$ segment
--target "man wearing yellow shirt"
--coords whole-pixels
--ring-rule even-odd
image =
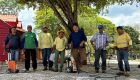
[[[56,37],[54,42],[55,56],[54,64],[55,70],[53,71],[58,72],[58,62],[59,56],[60,54],[60,61],[61,59],[60,68],[59,72],[62,72],[64,62],[65,58],[65,48],[67,44],[67,40],[65,36],[65,32],[62,30],[61,29],[58,33],[58,37]]]
[[[51,50],[53,46],[53,42],[52,35],[48,32],[48,28],[45,26],[43,27],[42,28],[42,32],[40,32],[39,37],[39,48],[42,49],[42,59],[43,57],[42,61],[43,59],[44,70],[43,68],[44,71],[47,70],[48,65],[49,63],[49,70],[53,69],[52,68],[53,63],[49,60],[50,56],[52,50]]]
[[[132,45],[132,41],[129,35],[127,35],[129,34],[125,32],[122,26],[118,26],[117,29],[118,34],[115,38],[115,47],[117,50],[118,65],[119,67],[120,72],[118,73],[117,74],[117,75],[121,75],[130,76],[129,74],[130,68],[128,60],[129,53],[128,53],[130,50]],[[123,61],[125,65],[125,70],[123,67]]]

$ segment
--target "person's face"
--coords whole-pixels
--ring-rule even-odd
[[[12,34],[15,34],[16,32],[16,28],[12,28],[11,31]]]
[[[103,30],[103,28],[98,30],[100,31],[98,32],[103,33],[104,28]]]
[[[73,26],[73,30],[74,32],[78,32],[79,30],[78,26]]]
[[[49,30],[47,28],[42,28],[44,29],[41,31],[46,32]]]
[[[64,36],[64,32],[60,32],[59,35],[60,38],[63,38]]]
[[[28,32],[31,32],[33,30],[31,29],[33,28],[29,27],[27,28]]]
[[[118,34],[123,34],[124,30],[123,32],[123,29],[117,29]]]

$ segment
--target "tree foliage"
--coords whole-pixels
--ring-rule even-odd
[[[36,7],[37,5],[41,5],[40,7],[44,7],[45,6],[41,6],[45,4],[46,5],[50,7],[50,9],[51,7],[57,17],[61,22],[63,26],[69,30],[70,30],[72,25],[74,22],[78,22],[78,10],[79,5],[93,7],[95,7],[97,12],[100,12],[104,10],[105,8],[106,10],[108,6],[111,5],[118,3],[118,4],[122,5],[126,3],[129,4],[127,3],[131,4],[135,2],[140,2],[140,0],[66,0],[68,1],[64,0],[16,0],[19,2],[17,3],[23,4],[27,4],[27,5]],[[61,16],[66,15],[63,17]],[[61,11],[61,12],[59,11],[60,9]]]
[[[19,4],[17,4],[16,0],[1,0],[0,3],[0,14],[12,14],[17,15],[19,10],[23,8],[24,7]]]

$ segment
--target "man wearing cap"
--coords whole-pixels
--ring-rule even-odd
[[[42,51],[42,57],[43,59],[42,60],[44,68],[43,71],[47,70],[47,67],[49,67],[49,70],[53,69],[52,68],[53,63],[49,60],[51,52],[52,52],[53,43],[53,39],[51,34],[48,32],[48,28],[45,26],[42,27],[42,32],[39,33],[39,47]],[[49,64],[50,65],[48,65],[48,64]]]
[[[95,69],[96,73],[99,73],[99,66],[100,68],[99,61],[101,60],[99,60],[101,56],[102,60],[102,73],[105,73],[106,67],[106,47],[108,44],[109,40],[108,36],[104,31],[103,25],[100,25],[98,26],[99,32],[95,33],[96,34],[92,37],[91,42],[91,43],[95,50]]]
[[[27,32],[25,32],[22,38],[22,47],[25,51],[25,70],[26,68],[25,72],[28,72],[30,67],[30,56],[32,60],[32,65],[34,72],[37,68],[37,64],[36,55],[36,49],[38,46],[37,37],[36,39],[36,34],[32,32],[32,27],[33,26],[29,25],[27,27]]]
[[[130,50],[132,45],[132,41],[129,35],[127,35],[129,34],[125,32],[122,26],[118,26],[117,29],[117,33],[118,33],[115,38],[115,47],[117,51],[117,54],[118,64],[120,72],[116,74],[119,75],[124,75],[128,77],[129,76],[131,76],[129,74],[130,68],[128,60],[129,53],[128,53]],[[123,67],[123,61],[125,65],[125,70]]]

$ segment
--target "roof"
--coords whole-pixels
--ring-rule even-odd
[[[1,26],[5,28],[7,27],[10,28],[10,25],[8,24],[4,21],[0,19],[0,28]]]
[[[18,20],[17,16],[15,15],[0,15],[0,19],[7,22],[17,22]]]

